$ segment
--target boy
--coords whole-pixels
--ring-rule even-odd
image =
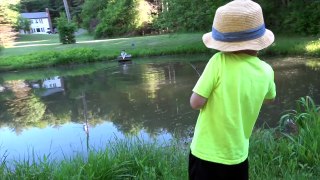
[[[194,88],[190,100],[191,107],[194,109],[200,109],[200,113],[196,125],[193,139],[190,147],[189,166],[189,179],[248,179],[248,159],[249,139],[263,102],[272,101],[276,95],[274,79],[274,73],[270,65],[260,60],[257,56],[258,51],[267,47],[272,44],[274,40],[274,36],[272,32],[265,28],[262,11],[260,5],[250,0],[235,0],[225,5],[218,8],[215,14],[212,31],[203,35],[203,41],[206,47],[219,50],[209,61]]]

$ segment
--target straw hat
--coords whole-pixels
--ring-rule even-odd
[[[272,44],[274,40],[274,34],[269,30],[265,28],[262,10],[260,5],[250,0],[235,0],[230,2],[225,5],[218,8],[215,14],[213,22],[212,32],[207,33],[203,35],[203,41],[206,47],[226,52],[230,51],[249,50],[260,50],[265,48]]]

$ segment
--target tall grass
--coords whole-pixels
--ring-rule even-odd
[[[159,142],[145,142],[139,138],[122,140],[118,139],[104,150],[91,150],[86,158],[80,155],[60,161],[49,160],[48,156],[43,156],[36,161],[34,158],[14,163],[14,170],[10,170],[4,165],[0,170],[0,176],[4,179],[146,179],[150,180],[155,179],[187,179],[187,157],[186,150],[181,149],[181,145],[177,142],[173,141],[169,143],[159,144]]]
[[[320,179],[320,138],[318,138],[320,131],[320,107],[316,105],[310,97],[305,97],[297,101],[297,109],[286,112],[281,118],[279,128],[274,129],[262,130],[255,132],[252,138],[249,158],[250,162],[250,170],[252,179],[278,179],[282,178],[287,179],[305,179],[309,178],[316,179]],[[296,132],[292,131],[283,131],[289,122],[291,126],[296,126]]]
[[[173,140],[167,143],[151,142],[146,142],[139,138],[133,138],[131,139],[116,139],[108,144],[105,150],[97,150],[91,149],[86,157],[79,154],[71,158],[66,158],[62,161],[50,160],[50,155],[44,156],[39,158],[35,157],[21,161],[17,161],[10,165],[10,162],[6,162],[6,156],[2,156],[0,160],[0,175],[1,179],[102,179],[146,179],[150,180],[161,179],[168,180],[183,179],[187,179],[187,170],[188,146],[177,141]],[[249,163],[250,179],[299,179],[320,179],[320,138],[318,138],[320,131],[320,107],[314,103],[310,97],[305,97],[298,100],[296,109],[287,112],[281,117],[279,128],[267,129],[258,129],[253,133],[250,144]],[[284,131],[287,122],[293,123],[297,127],[297,131]],[[11,166],[15,168],[8,168]]]

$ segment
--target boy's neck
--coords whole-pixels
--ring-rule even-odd
[[[247,54],[253,56],[257,56],[258,52],[259,51],[251,50],[241,50],[239,51],[233,51],[232,53],[238,54],[242,53]]]

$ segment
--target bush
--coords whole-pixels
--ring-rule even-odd
[[[68,22],[64,13],[61,13],[59,18],[57,18],[57,25],[59,33],[59,38],[61,43],[64,44],[74,44],[76,42],[75,35],[76,26],[75,23],[71,22]]]
[[[47,51],[29,54],[22,56],[18,56],[8,57],[0,61],[0,70],[10,70],[22,68],[46,67],[50,67],[55,65],[66,64],[73,64],[77,63],[78,64],[102,60],[103,56],[102,58],[97,50],[89,48],[73,48],[75,49],[71,49],[59,52],[53,51]]]

